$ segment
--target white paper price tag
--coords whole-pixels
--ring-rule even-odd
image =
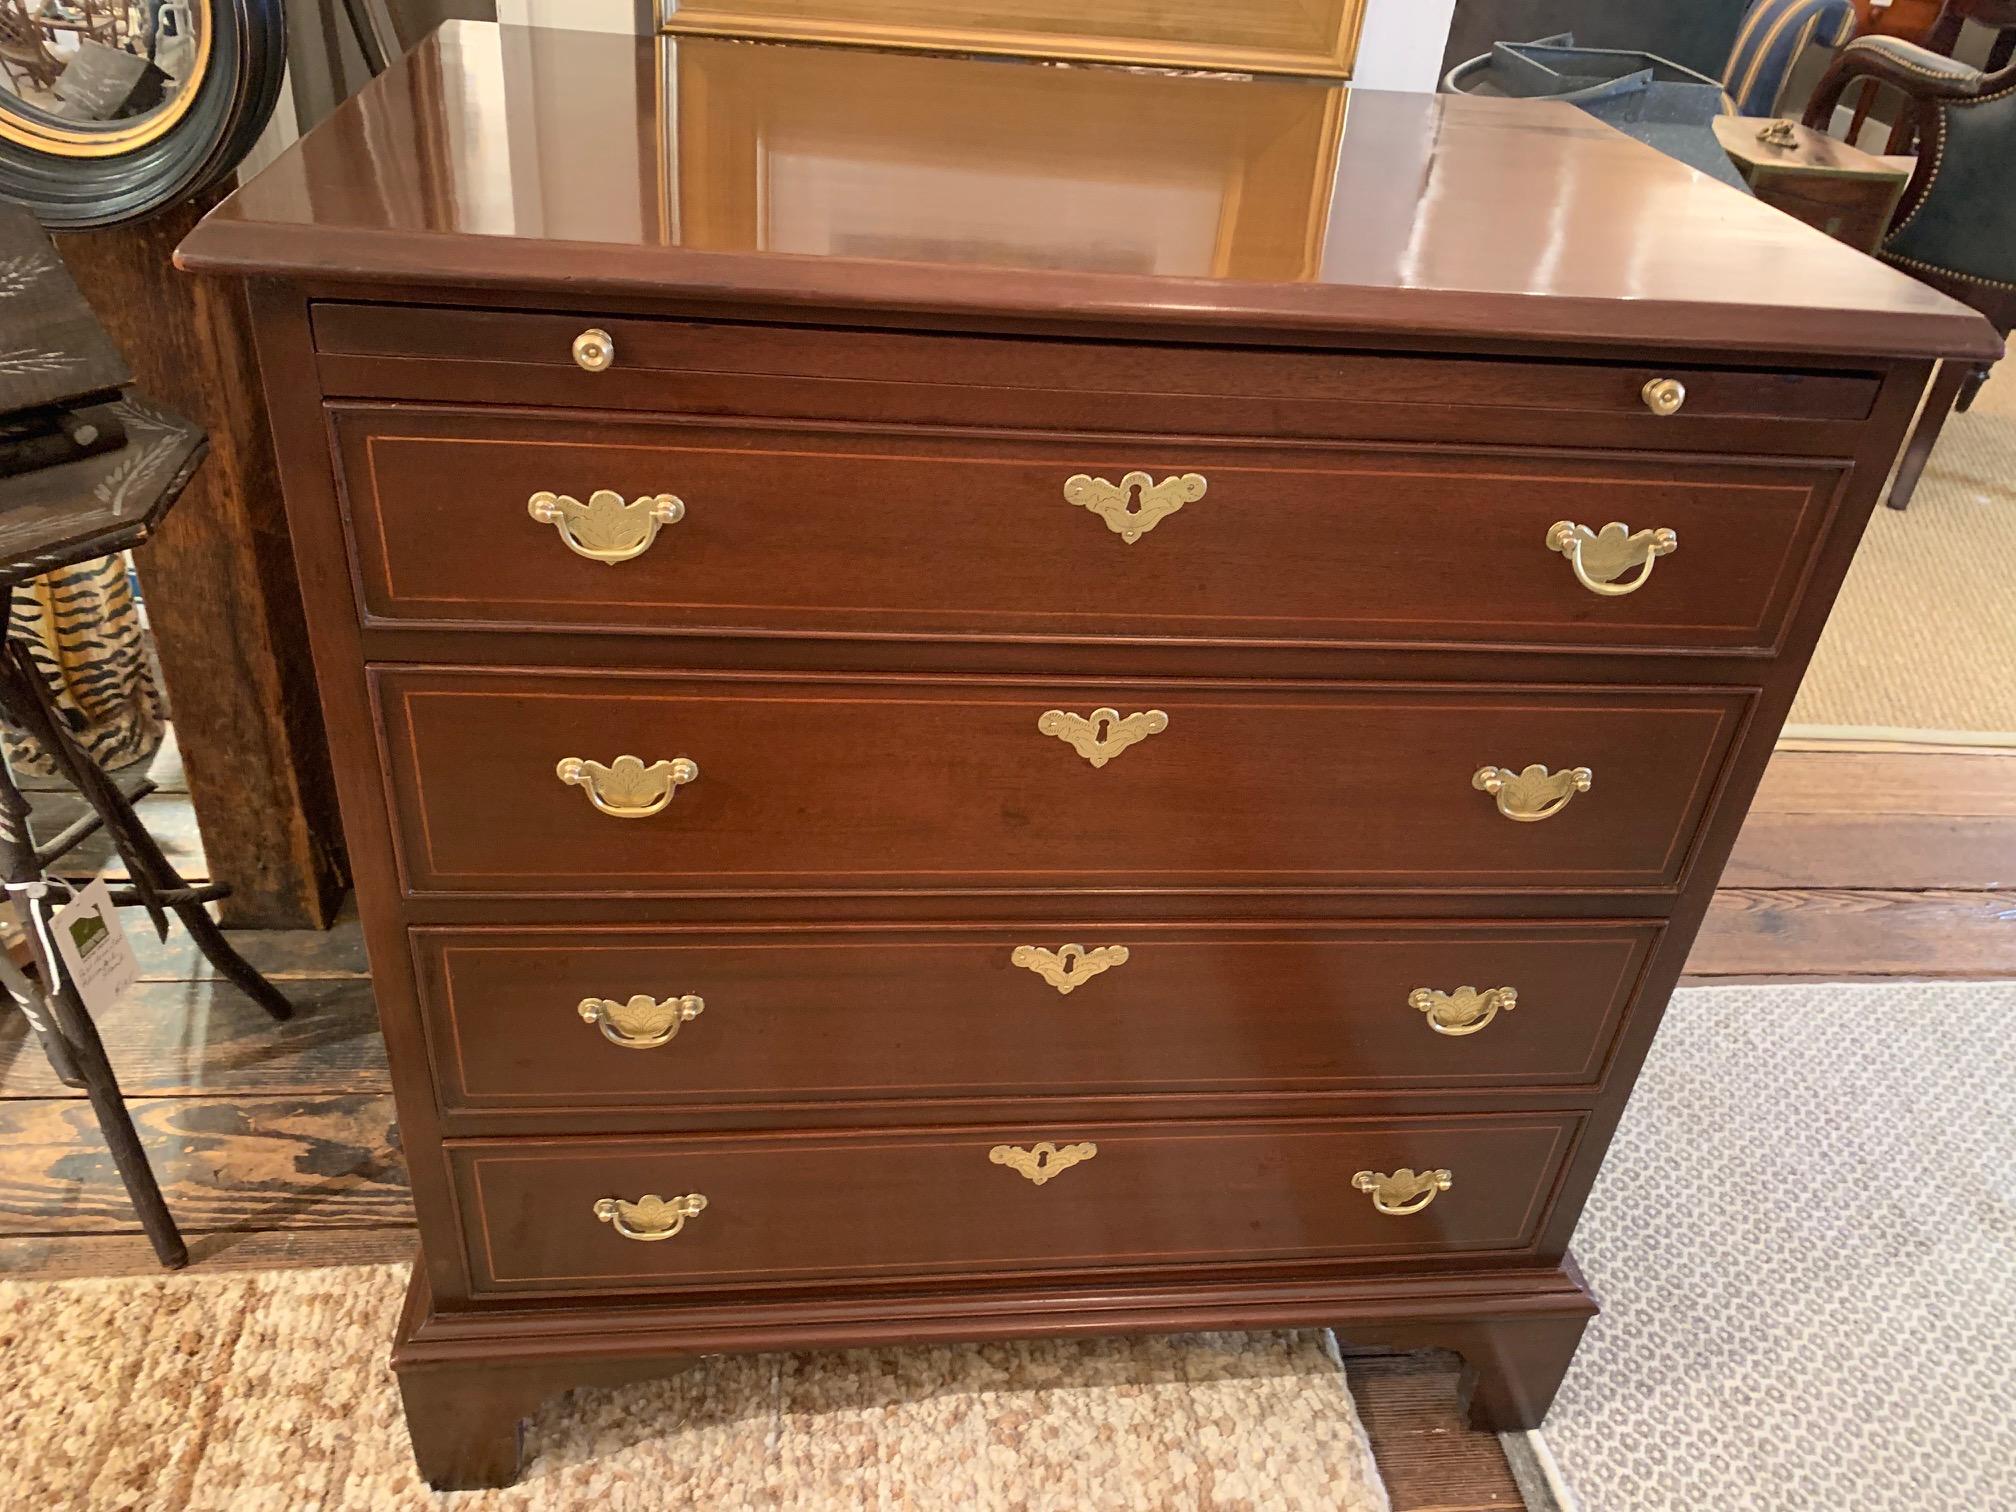
[[[72,901],[55,911],[49,925],[66,973],[76,985],[87,1009],[94,1015],[102,1013],[139,979],[138,961],[120,921],[106,882],[100,877],[82,889]]]

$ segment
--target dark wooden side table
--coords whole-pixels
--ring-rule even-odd
[[[0,206],[0,349],[12,358],[0,376],[0,604],[19,585],[47,573],[118,553],[147,539],[182,494],[207,450],[203,429],[172,411],[120,394],[129,374],[31,214]],[[130,885],[111,891],[114,905],[143,907],[163,937],[173,913],[216,969],[279,1020],[292,1015],[288,1001],[232,948],[205,907],[229,894],[228,885],[191,886],[175,870],[131,806],[151,785],[124,792],[82,747],[24,643],[0,644],[0,720],[30,736],[86,801],[91,813],[44,842],[31,829],[29,802],[0,763],[0,889],[17,908],[28,939],[33,976],[0,955],[0,992],[28,1019],[60,1080],[85,1091],[142,1225],[163,1265],[186,1264],[187,1253],[131,1122],[114,1072],[83,999],[52,944],[50,918],[61,901],[50,867],[102,827],[126,865]]]
[[[1875,156],[1795,122],[1724,116],[1714,122],[1716,137],[1758,199],[1866,253],[1877,249],[1909,177],[1908,164]]]

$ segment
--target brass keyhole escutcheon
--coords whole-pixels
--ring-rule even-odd
[[[995,1146],[989,1152],[989,1161],[1016,1171],[1037,1186],[1045,1184],[1063,1171],[1095,1157],[1099,1149],[1095,1143],[1085,1142],[1059,1146],[1047,1140],[1027,1149],[1006,1145]]]
[[[1209,485],[1201,474],[1186,473],[1157,482],[1145,471],[1129,471],[1117,486],[1104,478],[1079,474],[1067,479],[1062,489],[1067,500],[1100,516],[1111,530],[1131,545],[1185,505],[1203,497]]]
[[[1149,709],[1123,718],[1115,708],[1105,707],[1094,710],[1090,716],[1054,709],[1041,714],[1038,723],[1039,733],[1064,741],[1095,768],[1100,768],[1132,746],[1169,728],[1169,717],[1163,710]]]
[[[1068,995],[1086,981],[1112,968],[1125,964],[1131,956],[1128,947],[1111,946],[1088,950],[1079,944],[1065,944],[1055,951],[1036,946],[1016,946],[1011,955],[1011,965],[1033,971],[1062,995]]]

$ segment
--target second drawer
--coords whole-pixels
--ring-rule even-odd
[[[536,896],[949,889],[1036,891],[1106,888],[1475,889],[1669,888],[1678,884],[1751,696],[1745,690],[951,679],[790,676],[693,677],[404,668],[376,672],[405,877],[411,890]]]
[[[991,931],[680,932],[642,929],[420,929],[412,935],[444,1111],[548,1113],[1017,1097],[1384,1091],[1503,1086],[1594,1087],[1660,927],[1617,923],[1450,923],[1431,924],[1021,927]]]

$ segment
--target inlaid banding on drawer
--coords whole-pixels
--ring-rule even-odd
[[[913,1276],[1311,1260],[1373,1261],[1441,1254],[1519,1251],[1531,1243],[1580,1118],[1569,1113],[1456,1118],[1097,1124],[992,1125],[965,1130],[544,1141],[535,1146],[488,1143],[448,1144],[476,1292],[700,1289],[811,1281],[883,1283]],[[668,1242],[631,1243],[597,1212],[647,1196],[704,1198],[704,1208]],[[1450,1185],[1431,1204],[1403,1217],[1381,1212],[1352,1182],[1355,1172],[1393,1173],[1405,1169],[1449,1171]],[[991,1156],[994,1148],[1031,1149],[1096,1145],[1096,1158],[1076,1158],[1039,1184]]]
[[[1159,439],[1068,441],[599,421],[550,414],[338,407],[333,412],[365,614],[374,622],[931,637],[1184,637],[1225,642],[1397,643],[1759,651],[1774,649],[1846,469],[1833,464],[1301,445],[1243,446]],[[680,523],[621,562],[586,557],[527,511],[533,496],[682,501]],[[1556,526],[1614,522],[1677,541],[1635,592],[1590,591],[1559,552]],[[1177,508],[1156,489],[1189,488]]]
[[[405,878],[412,890],[544,896],[559,894],[1153,888],[1433,889],[1670,888],[1679,881],[1722,765],[1751,700],[1745,690],[1057,681],[537,673],[383,668],[374,670]],[[630,820],[602,815],[554,775],[557,757],[586,754],[589,738],[599,753],[689,758],[704,775],[652,817]],[[1472,780],[1484,764],[1593,770],[1593,788],[1545,823],[1509,823]],[[1104,705],[1164,713],[1164,729],[1098,768],[1038,728],[1046,711]]]
[[[1278,1093],[1396,1092],[1475,1087],[1595,1087],[1661,926],[1642,923],[1450,923],[1427,925],[1051,925],[992,930],[753,933],[598,928],[416,929],[411,937],[444,1112],[568,1113],[959,1099]],[[1088,941],[1125,959],[1062,993],[1016,958],[1035,939]],[[1496,1013],[1476,1031],[1438,1032],[1414,998],[1473,986],[1516,993],[1517,1012]],[[577,1011],[583,1000],[635,1001],[658,1009],[648,1052],[630,1051]],[[673,1015],[680,1001],[707,1006],[683,1026]],[[1443,1021],[1460,1027],[1463,1015],[1442,1001]]]

